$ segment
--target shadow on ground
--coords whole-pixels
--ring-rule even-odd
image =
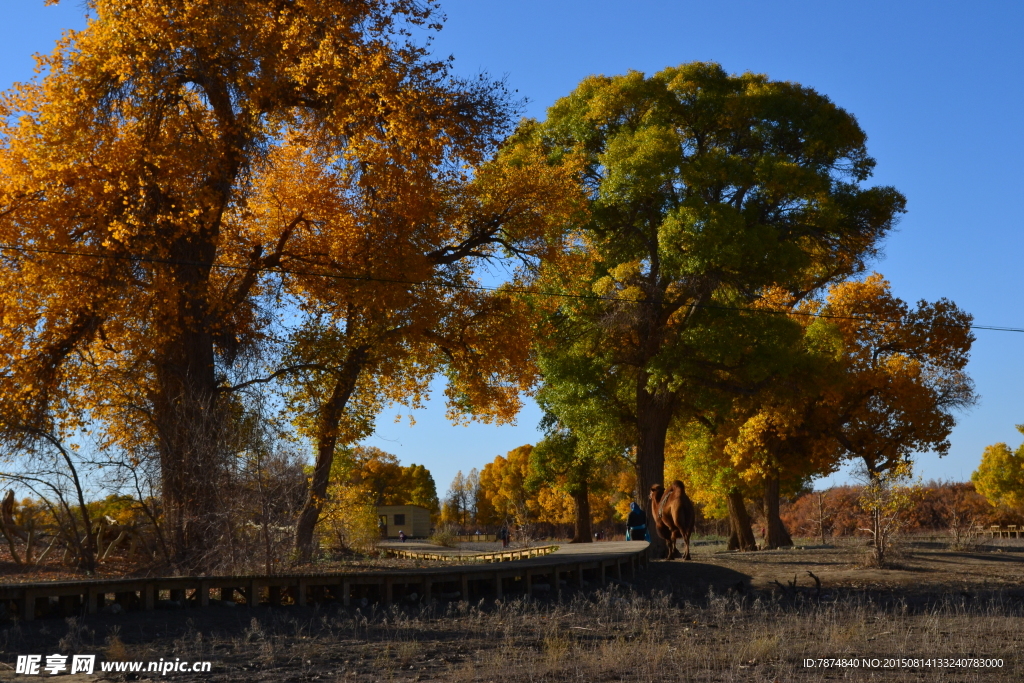
[[[711,591],[718,593],[734,592],[743,593],[749,590],[751,578],[749,575],[733,569],[709,563],[659,560],[650,562],[648,569],[638,575],[636,588],[643,592],[660,591],[687,599],[696,599],[706,596]]]

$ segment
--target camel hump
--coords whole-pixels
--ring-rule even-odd
[[[672,482],[671,487],[672,489],[676,489],[680,491],[685,493],[685,486],[681,480],[676,480]]]

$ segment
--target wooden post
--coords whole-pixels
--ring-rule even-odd
[[[131,606],[132,600],[135,596],[135,591],[129,591],[127,592],[119,592],[115,594],[115,602],[126,612]]]
[[[247,584],[245,591],[246,603],[248,608],[258,607],[259,603],[259,593],[260,585],[254,580],[250,580]]]
[[[469,582],[467,574],[463,573],[461,576],[461,594],[460,598],[468,602],[469,600]]]
[[[295,604],[298,606],[306,606],[307,602],[307,581],[300,579],[297,583],[296,588],[297,594],[295,597]]]
[[[340,586],[341,598],[343,606],[350,606],[351,582],[345,579]]]
[[[268,587],[269,600],[270,606],[279,606],[281,601],[281,587],[276,585],[272,585]]]
[[[209,599],[210,587],[208,582],[201,581],[198,590],[198,605],[201,607],[209,607]]]
[[[59,597],[59,604],[61,616],[66,617],[76,616],[80,610],[81,604],[81,596],[77,595],[66,595]]]
[[[390,577],[386,577],[384,581],[385,591],[384,600],[385,604],[390,605],[393,601],[393,579]]]
[[[151,611],[155,609],[155,596],[156,592],[154,586],[151,584],[146,584],[141,592],[142,600],[142,608],[146,611]]]
[[[494,580],[495,582],[495,590],[496,598],[501,598],[503,594],[502,580],[500,572],[495,572]]]
[[[578,588],[582,589],[584,585],[583,572],[583,563],[577,564],[576,574],[577,584]]]
[[[22,596],[21,613],[21,617],[22,621],[32,621],[35,617],[35,609],[36,605],[35,600],[36,596],[32,591],[26,588]]]

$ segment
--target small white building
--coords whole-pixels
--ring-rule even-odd
[[[393,506],[378,506],[377,510],[382,537],[390,539],[399,537],[399,532],[404,531],[407,537],[427,538],[430,534],[430,513],[428,509],[420,506],[412,505],[395,505]]]

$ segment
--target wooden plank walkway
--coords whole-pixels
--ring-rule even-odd
[[[408,549],[390,546],[383,549],[389,554],[401,558],[437,561],[456,560],[468,562],[482,562],[487,563],[513,561],[543,556],[558,551],[560,546],[552,545],[487,552],[466,552],[462,550],[438,551],[419,548],[428,544],[419,544]]]
[[[300,605],[336,601],[348,606],[355,601],[406,602],[435,599],[476,599],[482,597],[500,598],[508,593],[532,596],[540,594],[560,596],[564,587],[582,588],[633,575],[647,565],[647,542],[602,542],[562,546],[544,555],[513,560],[422,568],[310,574],[136,578],[24,583],[0,582],[0,602],[12,607],[23,621],[55,614],[66,616],[96,612],[116,603],[122,610],[194,607],[205,607],[219,602],[234,603],[239,596],[246,605]]]

